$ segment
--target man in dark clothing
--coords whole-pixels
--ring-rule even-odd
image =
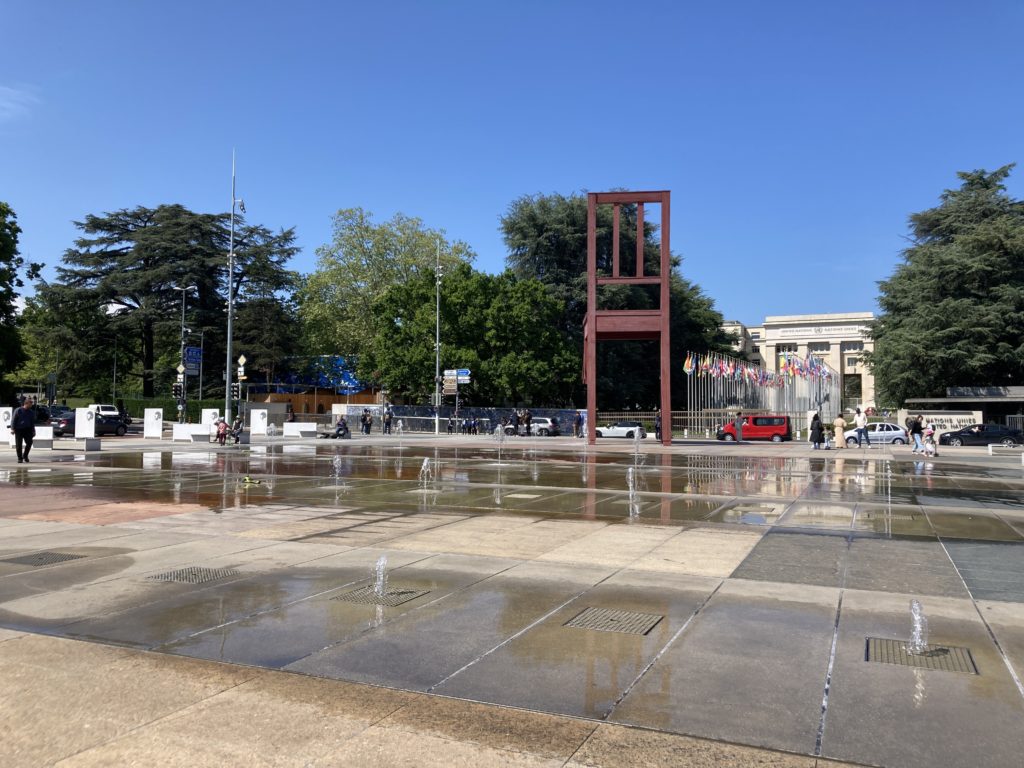
[[[15,444],[18,463],[29,463],[29,455],[35,434],[35,424],[36,420],[32,398],[26,398],[21,407],[14,411],[10,429],[15,437]]]

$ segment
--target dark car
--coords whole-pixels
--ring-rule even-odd
[[[969,445],[975,445],[984,446],[992,444],[999,444],[1010,446],[1021,444],[1024,440],[1024,433],[1020,430],[997,424],[977,424],[955,431],[942,433],[939,438],[940,445],[958,446]]]
[[[42,425],[51,423],[51,415],[50,411],[46,406],[39,404],[34,404],[31,409],[34,411],[36,424]]]
[[[95,436],[110,435],[124,436],[127,431],[127,427],[119,417],[102,416],[97,414],[95,418]],[[73,413],[56,421],[53,426],[55,436],[60,437],[66,434],[73,437],[75,433],[75,414]]]
[[[65,405],[52,405],[48,407],[50,414],[51,421],[55,422],[69,415],[73,415],[75,410]]]

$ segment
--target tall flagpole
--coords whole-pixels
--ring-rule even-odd
[[[226,360],[225,375],[225,403],[224,412],[226,421],[232,422],[232,400],[231,395],[232,373],[232,359],[234,288],[233,284],[234,268],[234,244],[236,196],[235,177],[235,151],[233,147],[232,154],[231,198],[230,235],[227,276],[228,305],[227,316]]]

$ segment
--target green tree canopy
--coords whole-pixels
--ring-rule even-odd
[[[961,187],[943,192],[939,206],[910,216],[912,245],[903,251],[903,261],[888,280],[879,282],[881,312],[871,330],[875,350],[865,357],[875,377],[879,402],[897,406],[912,397],[943,396],[948,386],[1004,386],[1024,383],[1024,204],[1007,195],[1004,183],[1013,166],[1009,165],[990,173],[983,170],[959,173]]]
[[[197,214],[179,205],[163,205],[153,209],[143,207],[87,217],[75,225],[84,233],[66,253],[55,284],[40,286],[41,310],[48,315],[44,325],[80,334],[81,307],[105,307],[106,322],[102,323],[108,347],[116,337],[129,364],[123,367],[140,380],[142,396],[153,396],[157,378],[168,381],[178,363],[181,319],[182,293],[175,287],[196,286],[185,298],[187,326],[197,335],[202,330],[207,362],[222,359],[226,333],[227,257],[229,241],[228,214]],[[240,319],[238,352],[247,344],[264,345],[266,305],[295,285],[296,276],[285,268],[296,251],[292,229],[275,233],[239,220],[235,237],[236,267],[232,286]],[[264,307],[260,312],[247,312],[248,300]],[[287,308],[273,314],[287,318]],[[215,362],[211,370],[221,370]]]
[[[41,265],[31,263],[23,276],[24,262],[18,251],[18,241],[21,231],[14,212],[7,203],[0,201],[0,378],[16,369],[23,361],[25,356],[17,326],[15,300],[18,294],[17,289],[23,287],[25,278],[31,281],[36,278]]]
[[[565,308],[536,280],[518,280],[509,272],[495,276],[475,271],[466,263],[443,275],[441,287],[441,368],[471,368],[473,383],[462,391],[466,402],[549,405],[570,403],[572,383],[579,377],[580,359],[555,325]],[[404,283],[393,285],[374,302],[372,316],[374,322],[373,343],[360,359],[360,374],[377,380],[395,396],[403,396],[413,402],[426,402],[434,391],[435,277],[427,270]]]
[[[339,210],[334,216],[332,242],[317,249],[317,267],[304,281],[299,294],[299,311],[308,350],[316,354],[337,354],[360,357],[373,345],[372,303],[392,285],[405,282],[427,271],[434,273],[439,247],[442,273],[462,263],[470,263],[475,256],[467,244],[459,241],[447,243],[442,232],[425,229],[421,220],[398,214],[381,225],[373,222],[372,214],[360,208]]]

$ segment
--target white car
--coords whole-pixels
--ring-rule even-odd
[[[867,434],[871,444],[891,444],[902,445],[908,443],[908,436],[905,429],[896,424],[883,422],[867,424]],[[850,429],[843,432],[847,446],[857,446],[857,434],[856,429]]]
[[[126,424],[131,424],[131,419],[125,415],[127,414],[122,414],[116,406],[108,404],[97,404],[92,408],[98,415],[121,420]]]
[[[641,423],[636,421],[620,421],[609,425],[598,427],[596,430],[596,437],[621,437],[629,439],[633,439],[638,432],[641,439],[646,438],[647,434]]]

